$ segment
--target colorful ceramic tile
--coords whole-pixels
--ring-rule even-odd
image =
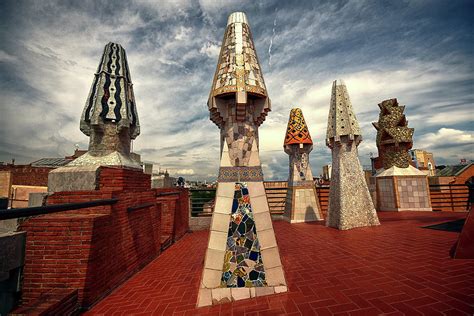
[[[229,226],[225,256],[221,281],[221,287],[256,287],[267,286],[265,279],[265,273],[260,250],[260,246],[256,230],[249,193],[248,194],[247,184],[243,182],[235,184],[235,190]]]
[[[90,136],[93,132],[92,130],[107,123],[113,123],[117,125],[117,130],[127,129],[127,132],[133,140],[140,134],[140,128],[131,79],[125,50],[121,45],[110,42],[105,46],[103,54],[97,70],[94,77],[93,83],[82,114],[80,122],[80,129],[85,135]]]
[[[301,109],[297,108],[291,110],[289,119],[285,138],[284,145],[297,144],[313,144],[310,134],[302,113]]]

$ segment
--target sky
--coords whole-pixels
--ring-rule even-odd
[[[436,164],[457,164],[461,159],[474,160],[474,1],[361,1],[221,1],[213,0],[191,1],[50,1],[3,1],[0,5],[0,161],[26,163],[45,157],[62,157],[72,154],[77,144],[82,150],[88,147],[88,137],[79,131],[79,121],[104,45],[110,42],[119,43],[126,49],[142,132],[133,143],[134,152],[140,153],[143,161],[153,163],[155,169],[167,169],[172,176],[183,176],[188,179],[214,180],[219,164],[219,130],[209,119],[207,101],[228,16],[234,11],[244,11],[247,15],[269,95],[272,101],[272,110],[259,129],[260,153],[266,180],[285,180],[288,176],[288,157],[282,149],[290,109],[297,106],[302,110],[315,144],[309,159],[315,176],[322,173],[322,166],[331,162],[331,151],[324,145],[332,81],[338,79],[345,81],[364,139],[358,148],[362,165],[370,165],[370,155],[378,156],[372,122],[377,121],[379,113],[378,102],[395,97],[404,106],[409,126],[415,128],[414,147],[433,152]]]

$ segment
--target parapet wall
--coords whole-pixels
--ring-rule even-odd
[[[162,247],[163,229],[171,232],[172,242],[183,236],[189,229],[189,216],[188,191],[184,189],[173,188],[174,194],[160,197],[160,193],[168,190],[150,189],[150,176],[136,170],[115,168],[101,168],[100,173],[100,190],[92,191],[58,192],[48,196],[47,205],[92,201],[102,199],[119,199],[114,205],[101,206],[40,216],[28,219],[21,225],[21,229],[27,232],[26,259],[24,274],[23,297],[24,305],[31,304],[36,300],[41,299],[42,294],[56,288],[78,289],[78,304],[85,310],[106,295],[160,254]],[[161,224],[166,223],[166,227]]]

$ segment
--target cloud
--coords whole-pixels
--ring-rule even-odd
[[[0,122],[0,160],[7,161],[16,156],[18,163],[27,163],[39,158],[61,156],[72,153],[76,143],[86,148],[89,139],[79,131],[78,124],[104,45],[109,41],[118,42],[126,49],[136,98],[142,133],[133,143],[133,148],[146,160],[196,179],[214,180],[219,164],[219,129],[210,122],[206,104],[228,15],[234,11],[246,11],[273,108],[259,131],[261,156],[266,179],[286,179],[288,174],[288,157],[283,151],[282,145],[290,108],[298,106],[302,109],[315,144],[310,159],[314,175],[320,174],[321,166],[330,162],[331,154],[324,142],[332,80],[341,78],[346,81],[354,109],[363,129],[364,140],[358,148],[362,164],[368,164],[370,152],[376,153],[375,132],[370,123],[378,118],[378,102],[395,96],[405,106],[410,127],[415,127],[415,145],[427,147],[447,163],[456,163],[459,156],[467,155],[472,146],[462,142],[472,129],[474,96],[473,53],[470,44],[474,41],[471,22],[472,3],[452,2],[447,3],[405,2],[378,3],[373,1],[329,2],[302,1],[295,3],[276,1],[152,1],[136,0],[128,2],[66,2],[45,0],[40,2],[26,1],[4,1],[0,13],[0,38],[2,42],[0,53],[0,92],[2,96]],[[447,135],[452,130],[462,132]]]
[[[18,60],[16,56],[11,55],[2,50],[0,50],[0,62],[13,63],[17,61]]]
[[[277,20],[276,15],[273,22],[272,34],[270,39],[270,43],[268,47],[268,63],[269,67],[271,67],[272,53],[273,42],[275,38],[276,34],[275,31],[277,24]],[[275,11],[276,13],[276,10]]]
[[[220,50],[220,46],[214,43],[208,42],[201,47],[200,52],[201,54],[205,54],[210,58],[218,59],[217,58],[219,55]]]
[[[458,163],[461,159],[474,160],[474,131],[467,131],[448,128],[442,128],[437,131],[424,134],[419,137],[416,141],[416,143],[421,145],[425,149],[434,153],[434,157],[437,164]]]
[[[442,128],[435,133],[429,133],[425,134],[420,137],[420,143],[424,144],[425,147],[431,149],[442,148],[450,146],[461,145],[467,145],[474,146],[474,131],[463,131],[454,129],[446,128]]]
[[[195,173],[193,169],[178,169],[176,170],[172,170],[171,172],[176,175],[194,175]]]

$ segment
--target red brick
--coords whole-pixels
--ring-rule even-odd
[[[118,198],[119,202],[111,206],[102,206],[30,218],[22,224],[22,229],[28,231],[23,301],[27,304],[38,295],[37,288],[52,288],[65,284],[79,289],[79,303],[85,307],[89,306],[155,258],[161,252],[161,207],[156,204],[156,190],[150,188],[150,176],[133,170],[125,169],[103,168],[101,172],[101,191],[63,192],[56,193],[48,197],[48,204],[74,203],[101,199]],[[187,203],[179,203],[166,209],[175,219],[169,225],[176,241],[188,231],[188,215],[189,209]],[[140,205],[147,203],[155,203],[151,206],[143,209],[127,212],[128,207]],[[177,189],[179,192],[178,199],[188,199],[187,189]],[[119,191],[113,192],[109,183],[120,183],[120,186],[112,186]],[[41,282],[33,286],[32,282]]]
[[[466,281],[473,285],[472,262],[450,260],[447,251],[456,238],[455,234],[419,228],[428,224],[460,218],[465,214],[422,213],[380,213],[381,226],[368,229],[364,228],[343,232],[313,224],[289,224],[285,222],[273,222],[290,292],[208,308],[197,309],[192,307],[196,301],[209,232],[196,232],[181,239],[107,297],[92,308],[87,314],[108,313],[108,309],[113,307],[125,314],[129,311],[136,311],[144,303],[144,312],[165,311],[169,304],[175,312],[183,313],[182,308],[192,308],[184,311],[186,315],[212,314],[223,314],[231,312],[236,315],[249,314],[269,314],[273,313],[300,314],[308,313],[327,314],[336,313],[359,315],[365,313],[369,315],[384,313],[390,315],[433,313],[469,313],[469,301],[474,295],[473,287],[465,287],[462,292],[445,287],[445,279],[452,277],[452,281],[460,281],[456,276],[463,275]],[[426,288],[415,288],[407,280],[422,285]],[[438,292],[441,286],[444,293]],[[302,290],[308,295],[303,297]],[[130,197],[126,197],[132,201],[137,201]],[[127,220],[127,216],[120,219]]]

